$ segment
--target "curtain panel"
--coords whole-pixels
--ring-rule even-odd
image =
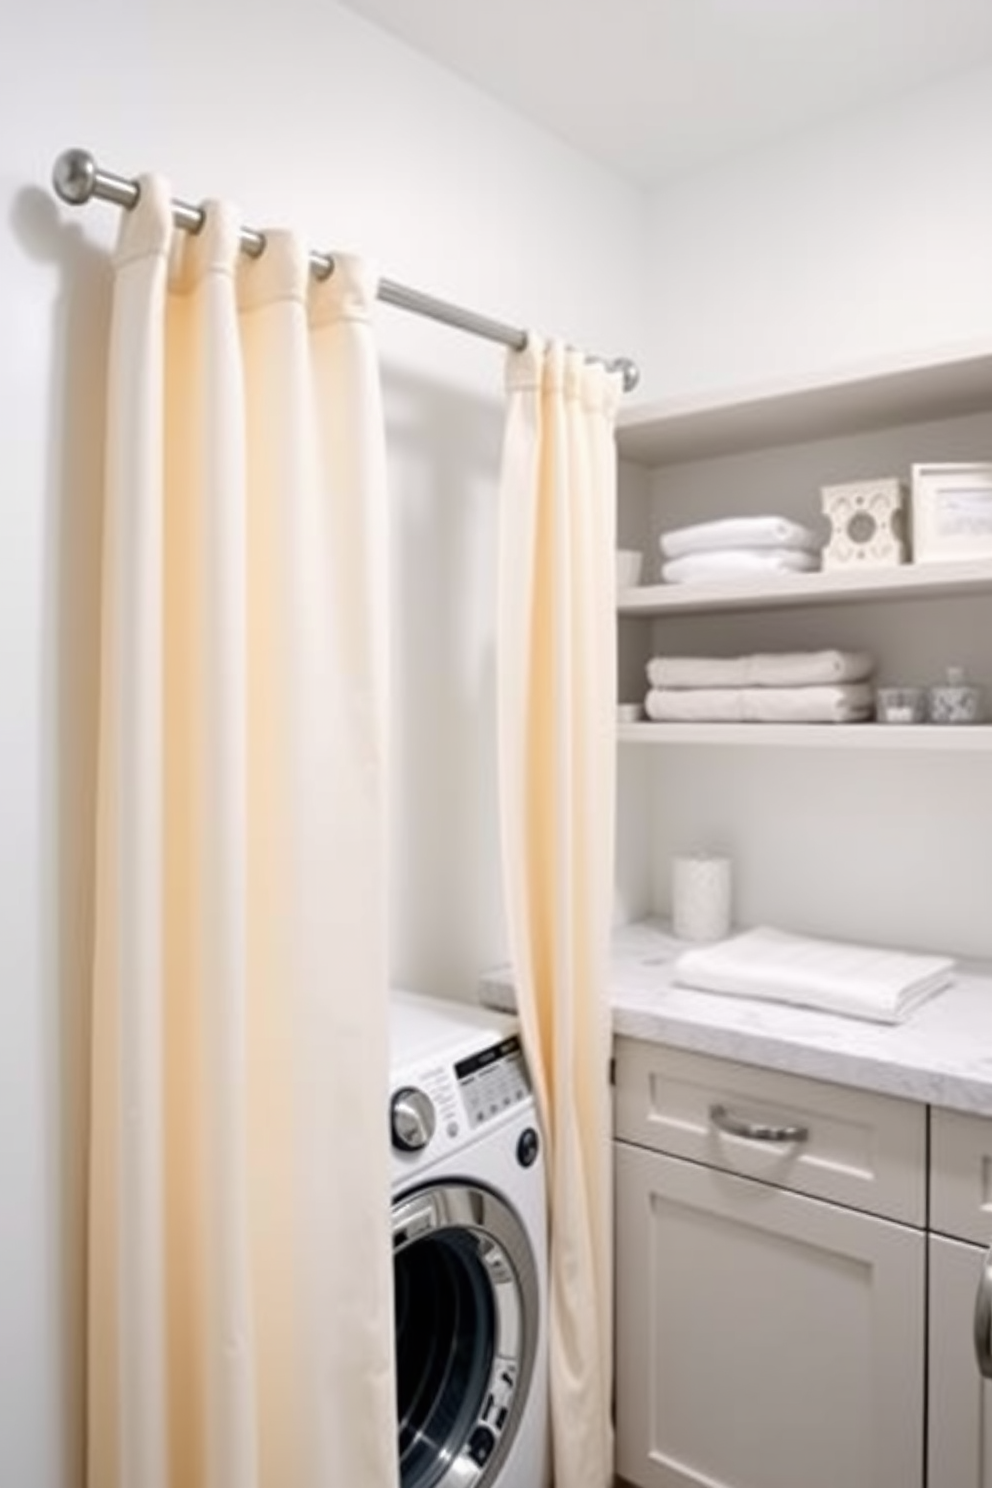
[[[613,880],[616,664],[614,565],[616,509],[615,417],[621,380],[573,351],[534,340],[508,358],[508,397],[501,482],[498,653],[500,806],[504,888],[518,1008],[548,1144],[551,1232],[550,1279],[550,1389],[555,1480],[572,1488],[604,1488],[612,1482],[612,1182],[608,1070],[611,1044],[607,967]]]
[[[88,1481],[92,1488],[391,1488],[396,1468],[389,1162],[386,920],[386,508],[384,435],[371,313],[376,280],[362,263],[341,256],[330,279],[314,281],[304,246],[289,233],[271,232],[257,261],[239,252],[237,212],[212,203],[196,236],[173,230],[168,183],[147,177],[136,209],[124,214],[115,263],[104,537],[88,1254]]]

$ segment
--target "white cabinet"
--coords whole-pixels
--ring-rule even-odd
[[[878,369],[862,376],[713,400],[624,410],[618,432],[620,471],[619,542],[645,551],[643,586],[618,596],[620,701],[644,699],[644,665],[651,654],[714,655],[836,648],[871,652],[877,685],[931,683],[957,664],[992,694],[992,557],[685,586],[659,584],[658,534],[667,528],[719,517],[775,513],[817,526],[821,485],[889,475],[908,480],[914,462],[992,460],[992,351],[985,347],[972,356]],[[670,910],[668,881],[671,858],[697,850],[726,851],[734,860],[737,922],[777,924],[806,933],[992,959],[992,925],[980,886],[992,881],[992,721],[982,725],[624,723],[618,729],[619,917],[633,919]]]
[[[939,1111],[933,1113],[931,1142],[932,1174],[929,1253],[928,1362],[928,1488],[992,1488],[992,1345],[992,1181],[992,1121]]]
[[[984,1324],[992,1237],[992,1122],[619,1039],[616,1105],[617,1459],[619,1475],[642,1488],[972,1488],[992,1488],[991,1388],[976,1365],[975,1309]],[[662,530],[719,517],[775,513],[815,526],[821,485],[909,473],[912,463],[992,460],[992,347],[968,355],[877,369],[862,376],[732,398],[623,412],[620,429],[619,545],[645,551],[645,586],[618,596],[620,701],[641,700],[648,657],[832,649],[870,651],[878,685],[931,683],[958,664],[992,696],[992,558],[691,586],[657,585]],[[619,728],[617,918],[629,921],[669,910],[670,860],[689,851],[719,851],[733,858],[735,922],[992,960],[992,721],[981,726],[626,724]]]
[[[992,1120],[633,1040],[616,1040],[616,1420],[618,1477],[640,1488],[925,1488],[992,1488]]]
[[[923,1488],[925,1235],[915,1227],[850,1205],[923,1218],[925,1111],[878,1095],[856,1097],[845,1121],[842,1091],[814,1083],[622,1040],[617,1045],[616,1171],[617,1335],[616,1377],[617,1469],[621,1479],[650,1488]]]
[[[992,1488],[992,1382],[979,1374],[975,1344],[976,1301],[981,1288],[992,1288],[992,1278],[987,1275],[988,1253],[980,1247],[933,1235],[929,1239],[928,1374],[928,1488]]]

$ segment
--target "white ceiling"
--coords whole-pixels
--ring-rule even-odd
[[[992,0],[343,0],[344,4],[590,156],[625,175],[649,185],[850,112],[866,108],[992,59]]]

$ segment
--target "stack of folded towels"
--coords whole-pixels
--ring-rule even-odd
[[[665,532],[660,539],[662,558],[661,579],[669,583],[713,581],[739,577],[759,577],[782,573],[805,572],[820,569],[822,541],[811,529],[782,516],[754,516],[715,520]]]
[[[873,716],[872,658],[865,653],[827,650],[806,652],[757,654],[729,657],[657,656],[646,667],[649,687],[644,705],[648,719],[665,722],[746,722],[847,723],[867,721]]]

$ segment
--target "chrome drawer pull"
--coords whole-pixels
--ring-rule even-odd
[[[974,1341],[977,1364],[980,1372],[984,1377],[992,1379],[992,1248],[984,1258],[982,1273],[976,1297],[974,1320]]]
[[[809,1129],[803,1125],[772,1125],[753,1121],[734,1115],[724,1104],[714,1104],[708,1109],[711,1122],[724,1133],[749,1140],[779,1144],[793,1144],[808,1141]]]

